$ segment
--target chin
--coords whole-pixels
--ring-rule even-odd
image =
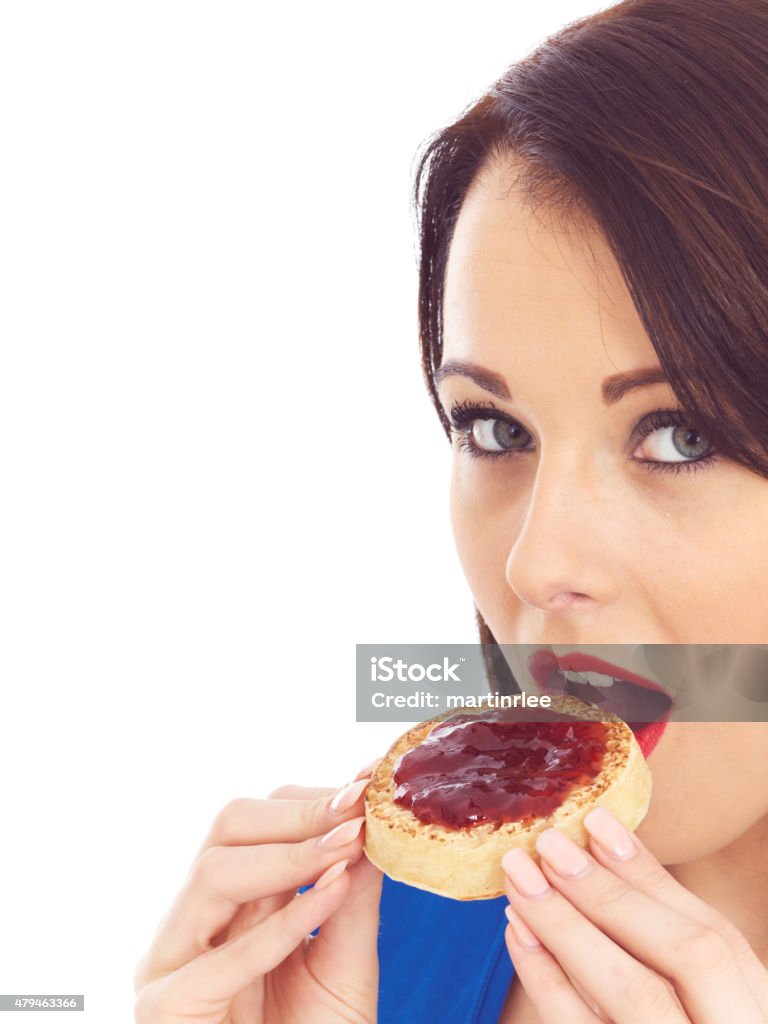
[[[635,831],[637,836],[662,865],[669,867],[694,861],[714,854],[736,836],[725,838],[704,822],[700,829],[688,829],[680,822],[679,815],[669,814],[665,808],[659,809],[659,802],[655,804],[652,798],[648,813],[643,821]]]
[[[725,783],[724,773],[712,769],[717,760],[716,730],[721,729],[720,723],[695,723],[669,722],[659,743],[647,759],[653,782],[651,799],[647,815],[635,831],[638,837],[662,864],[670,866],[696,860],[717,852],[744,832],[752,822],[744,820]]]

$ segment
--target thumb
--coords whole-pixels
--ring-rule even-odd
[[[321,926],[318,936],[313,940],[307,953],[308,966],[317,979],[346,1003],[364,1012],[372,1008],[374,1020],[378,989],[378,960],[377,945],[379,926],[379,912],[383,875],[363,854],[358,861],[347,869],[350,882],[348,894],[341,905]]]

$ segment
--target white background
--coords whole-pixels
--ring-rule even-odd
[[[468,105],[514,60],[563,23],[603,7],[593,2],[504,2],[365,5],[354,3],[24,2],[0,5],[0,460],[0,680],[2,684],[0,920],[0,992],[84,993],[93,1024],[131,1016],[131,974],[217,809],[235,796],[262,796],[282,782],[341,786],[405,727],[354,723],[354,645],[359,642],[473,642],[472,601],[452,546],[447,509],[449,449],[421,379],[416,332],[416,255],[409,191],[414,157],[424,139]],[[33,1018],[9,1012],[3,1024]]]

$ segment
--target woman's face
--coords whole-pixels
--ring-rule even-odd
[[[768,481],[712,451],[708,439],[679,410],[613,258],[595,229],[567,229],[553,214],[534,213],[513,186],[514,165],[495,164],[476,179],[461,209],[450,250],[444,297],[444,353],[437,380],[441,404],[454,425],[451,516],[459,557],[479,610],[500,644],[564,645],[561,650],[588,644],[763,644],[768,638]],[[655,787],[650,810],[638,833],[666,864],[679,863],[718,849],[741,835],[768,813],[768,724],[671,722],[649,757]]]
[[[481,614],[500,643],[763,643],[768,636],[768,481],[715,452],[693,422],[677,413],[678,403],[664,376],[612,255],[594,230],[567,231],[551,216],[533,213],[511,185],[510,169],[496,165],[477,178],[461,209],[450,251],[445,284],[443,363],[438,374],[440,402],[455,426],[451,500],[452,523],[459,556]]]

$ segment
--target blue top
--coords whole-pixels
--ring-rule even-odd
[[[378,947],[380,967],[378,1024],[416,1024],[423,1021],[439,1021],[443,1024],[497,1024],[514,970],[504,942],[506,897],[464,902],[442,897],[393,881],[386,874],[383,880]]]

